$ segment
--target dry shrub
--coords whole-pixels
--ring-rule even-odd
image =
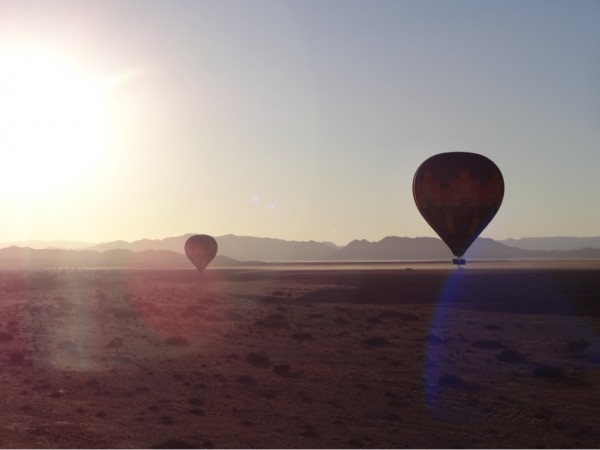
[[[73,352],[79,351],[78,350],[78,346],[75,342],[68,340],[63,340],[58,343],[58,348],[62,350]]]
[[[363,448],[366,446],[365,445],[361,440],[353,438],[350,438],[346,443],[348,448]]]
[[[42,272],[40,273],[35,273],[27,278],[26,283],[26,288],[33,290],[50,290],[58,288],[61,285],[55,274],[46,272]]]
[[[111,307],[110,312],[112,314],[113,318],[117,319],[126,320],[135,319],[137,316],[136,312],[128,309],[122,308],[112,308]]]
[[[267,328],[283,328],[288,327],[288,323],[284,316],[276,313],[277,314],[272,314],[263,319],[256,320],[254,324],[257,326]]]
[[[308,403],[313,403],[314,401],[312,397],[305,391],[303,390],[299,390],[298,393],[298,395],[303,402]]]
[[[428,334],[430,335],[425,336],[425,341],[432,345],[436,345],[445,343],[443,338],[440,338],[432,334]]]
[[[544,364],[540,364],[535,367],[533,371],[533,376],[536,378],[551,380],[561,379],[564,378],[564,374],[561,368]]]
[[[384,414],[382,418],[387,421],[396,422],[400,422],[401,420],[399,416],[397,414],[393,413],[386,413],[388,414]]]
[[[175,336],[168,338],[165,340],[165,344],[170,346],[181,347],[189,346],[190,342],[188,340],[181,336]]]
[[[505,349],[497,355],[497,359],[503,362],[515,363],[526,362],[526,356],[512,349]]]
[[[404,321],[421,321],[421,318],[417,315],[411,312],[402,312],[391,310],[386,311],[382,311],[378,316],[382,319],[398,319]]]
[[[6,332],[0,331],[0,342],[8,342],[13,340],[14,338],[15,337],[11,334]]]
[[[554,412],[547,407],[545,406],[540,406],[537,410],[534,415],[535,418],[545,420],[549,420],[554,416]]]
[[[100,386],[100,383],[98,379],[94,377],[92,377],[84,383],[85,386],[92,387],[96,387]]]
[[[157,444],[151,447],[154,449],[194,449],[199,447],[192,443],[183,440],[177,439],[170,439]]]
[[[285,376],[290,374],[291,366],[290,364],[280,364],[273,366],[273,372],[279,375]]]
[[[166,425],[174,425],[175,423],[175,422],[172,417],[171,417],[167,415],[164,415],[160,417],[160,423]]]
[[[380,348],[387,347],[391,346],[391,343],[386,338],[379,336],[372,336],[362,341],[364,345],[370,348]]]
[[[116,353],[118,350],[124,346],[124,344],[123,339],[119,337],[115,337],[106,345],[106,349],[107,348],[115,349]]]
[[[248,375],[237,376],[237,382],[245,386],[254,386],[257,382],[255,378]]]
[[[193,406],[198,406],[203,405],[204,401],[198,398],[190,398],[189,400],[188,398],[188,403]]]
[[[442,386],[454,389],[473,390],[477,389],[477,385],[466,381],[461,377],[457,375],[445,373],[439,379],[439,385]]]
[[[308,341],[313,339],[313,335],[311,333],[303,332],[297,332],[292,335],[292,338],[299,341]]]
[[[474,342],[473,342],[472,346],[477,348],[486,349],[500,349],[504,348],[504,345],[498,340],[478,340]]]
[[[408,313],[403,313],[400,315],[400,319],[404,321],[409,321],[414,322],[421,321],[421,318],[415,314],[410,312]]]
[[[252,352],[248,354],[247,353],[246,359],[248,363],[254,366],[259,367],[268,367],[270,363],[270,362],[269,358],[265,355],[264,355],[257,353]]]
[[[591,346],[591,343],[585,339],[581,338],[576,340],[570,341],[568,342],[566,347],[566,351],[570,353],[580,353],[584,351]]]
[[[15,365],[22,365],[25,361],[25,356],[22,352],[18,351],[13,352],[9,353],[9,360],[10,364]]]

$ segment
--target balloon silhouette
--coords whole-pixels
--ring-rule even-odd
[[[184,247],[185,253],[188,258],[194,265],[200,273],[202,273],[215,256],[218,248],[216,240],[212,237],[208,235],[194,235],[186,240]]]
[[[432,156],[421,164],[415,174],[413,182],[413,196],[419,212],[457,258],[452,261],[459,266],[465,263],[462,257],[469,247],[493,218],[499,209],[504,195],[504,183],[501,171],[491,160],[479,154],[464,152],[449,152]]]

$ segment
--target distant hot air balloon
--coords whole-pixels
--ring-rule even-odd
[[[491,160],[479,154],[464,152],[449,152],[432,156],[421,164],[415,174],[413,182],[413,196],[419,212],[455,255],[454,264],[460,265],[466,263],[462,257],[469,247],[493,218],[499,209],[504,195],[504,183],[501,171]]]
[[[215,256],[218,248],[216,240],[212,237],[208,235],[194,235],[186,240],[184,247],[185,253],[188,258],[194,265],[200,273],[202,273]]]

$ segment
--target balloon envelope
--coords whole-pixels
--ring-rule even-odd
[[[413,182],[413,196],[419,212],[450,249],[459,260],[473,242],[494,217],[501,205],[504,194],[504,180],[499,168],[489,159],[476,153],[460,152],[451,152],[435,155],[424,161],[416,171]]]
[[[194,235],[187,239],[184,247],[185,253],[189,260],[195,265],[198,270],[202,273],[215,256],[218,248],[216,240],[212,237],[207,235]]]

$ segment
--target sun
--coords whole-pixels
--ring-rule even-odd
[[[100,84],[88,78],[73,65],[57,56],[25,48],[0,49],[0,194],[17,198],[51,192],[59,188],[72,188],[78,180],[84,179],[107,150],[109,145],[108,108]]]

